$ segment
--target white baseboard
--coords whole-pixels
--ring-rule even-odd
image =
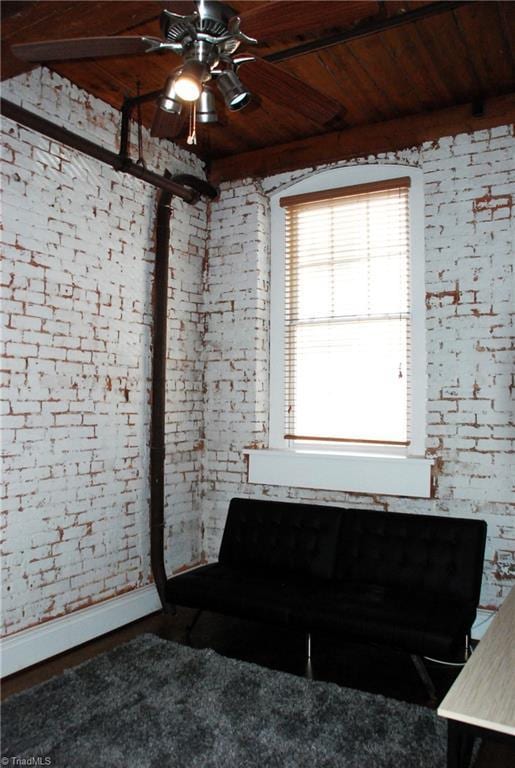
[[[149,585],[103,602],[77,611],[71,614],[19,632],[0,640],[0,655],[1,677],[6,676],[70,649],[85,642],[132,622],[159,610],[161,606],[157,591],[154,585]]]
[[[488,610],[479,608],[477,611],[477,616],[472,628],[471,635],[472,640],[481,640],[490,625],[491,621],[496,614],[496,611]]]

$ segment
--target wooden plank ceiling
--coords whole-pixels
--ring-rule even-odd
[[[302,107],[300,89],[296,98],[274,87],[273,70],[243,64],[239,74],[249,88],[258,90],[249,106],[239,112],[227,112],[219,102],[219,124],[198,126],[198,153],[207,163],[215,180],[265,174],[362,153],[369,153],[408,146],[439,135],[515,121],[515,2],[374,2],[321,2],[302,0],[295,2],[244,2],[237,0],[230,5],[242,16],[242,30],[260,41],[251,51],[269,60],[278,55],[276,66],[320,93],[320,108],[312,112]],[[71,37],[123,34],[160,36],[159,17],[163,8],[189,13],[193,6],[191,2],[51,2],[2,2],[2,80],[32,68],[11,55],[11,44]],[[97,97],[120,109],[125,96],[135,96],[139,82],[142,93],[160,89],[180,60],[173,53],[136,55],[49,63],[50,68]],[[142,121],[150,127],[156,107],[152,102],[142,108]],[[312,51],[298,53],[292,49],[310,42]],[[336,107],[337,114],[328,120],[326,115]]]

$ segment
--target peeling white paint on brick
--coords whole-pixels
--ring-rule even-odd
[[[145,584],[150,581],[148,507],[148,460],[150,381],[151,305],[155,201],[157,192],[151,187],[4,119],[3,124],[3,331],[3,512],[3,615],[7,634]],[[172,241],[168,359],[167,443],[168,451],[166,479],[168,570],[196,562],[200,556],[198,486],[202,417],[202,373],[198,363],[201,345],[200,312],[206,221],[205,205],[188,206],[175,199],[171,216]],[[3,83],[3,96],[111,149],[116,149],[120,113],[47,70],[40,69]],[[145,158],[151,170],[203,174],[198,159],[166,142],[158,143],[144,133]]]
[[[169,326],[166,483],[167,571],[216,555],[230,497],[238,494],[405,511],[484,518],[489,524],[482,606],[497,606],[513,582],[514,527],[510,443],[513,437],[509,309],[512,298],[514,159],[513,127],[508,126],[440,140],[396,153],[356,159],[358,163],[402,163],[423,168],[426,194],[426,263],[428,376],[428,453],[436,458],[439,469],[436,499],[423,500],[248,486],[243,447],[268,445],[269,264],[269,192],[313,172],[313,168],[257,181],[249,179],[222,186],[221,198],[210,206],[209,237],[205,204],[192,207],[175,200],[171,219],[172,243]],[[9,633],[149,582],[148,455],[151,293],[155,194],[148,186],[5,120],[3,126],[4,221],[3,256],[4,363],[2,413],[4,461],[4,615]],[[116,151],[119,128],[119,113],[45,69],[4,82],[2,95]],[[145,155],[150,169],[202,173],[195,156],[152,139],[144,132]]]
[[[513,569],[506,566],[515,549],[513,531],[512,441],[514,436],[511,395],[513,389],[510,314],[513,284],[513,229],[512,201],[515,194],[515,144],[512,125],[467,135],[463,134],[404,151],[357,159],[354,163],[399,163],[423,168],[425,183],[426,290],[427,294],[428,414],[427,454],[437,459],[438,483],[435,499],[421,500],[248,485],[243,448],[268,446],[268,425],[269,265],[268,194],[314,172],[311,168],[260,180],[223,184],[220,200],[212,204],[208,270],[205,279],[205,440],[203,516],[207,556],[216,557],[229,499],[234,495],[255,496],[444,515],[482,517],[489,524],[482,597],[483,607],[497,606],[514,582]]]

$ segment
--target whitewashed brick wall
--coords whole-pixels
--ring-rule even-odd
[[[3,627],[8,634],[150,582],[148,515],[148,468],[151,301],[154,253],[154,220],[157,190],[5,119],[3,123],[2,339],[3,517]],[[168,369],[166,498],[168,570],[195,563],[199,558],[199,485],[203,408],[200,319],[206,228],[206,205],[189,206],[174,199],[171,220],[172,235]],[[117,151],[119,113],[43,68],[3,83],[3,96],[109,148]],[[166,142],[160,143],[144,134],[144,148],[148,167],[160,173],[166,169],[204,175],[198,159]]]
[[[514,433],[512,416],[513,362],[510,350],[513,267],[515,171],[515,144],[512,125],[428,143],[417,149],[355,160],[360,163],[392,162],[417,166],[424,170],[426,210],[426,321],[428,364],[428,421],[427,454],[437,461],[437,486],[435,498],[426,500],[248,485],[243,448],[268,446],[269,253],[268,192],[311,173],[312,169],[281,175],[258,182],[224,183],[219,201],[212,204],[208,266],[205,276],[205,441],[203,506],[204,544],[208,557],[216,557],[229,499],[235,495],[321,502],[368,508],[482,518],[489,524],[482,597],[483,608],[497,606],[515,581],[515,532],[512,449]]]
[[[426,185],[426,274],[428,377],[428,455],[435,457],[439,479],[434,500],[420,500],[247,485],[243,447],[268,445],[269,213],[268,193],[313,171],[284,174],[259,182],[248,180],[223,186],[220,199],[211,205],[209,235],[205,205],[188,206],[176,199],[172,210],[167,417],[166,508],[167,565],[169,572],[216,555],[229,501],[233,495],[264,496],[375,508],[484,518],[489,527],[482,606],[497,606],[514,580],[515,530],[511,492],[512,384],[509,316],[513,274],[514,139],[511,126],[449,138],[398,153],[358,159],[359,163],[399,162],[423,167]],[[148,455],[151,299],[156,191],[148,186],[5,120],[3,124],[3,362],[2,417],[4,461],[3,490],[3,604],[6,633],[11,633],[150,582],[148,522]],[[119,114],[43,68],[4,83],[3,96],[70,128],[111,149],[118,149]],[[149,168],[203,174],[198,160],[186,152],[152,139],[144,132],[145,154]]]

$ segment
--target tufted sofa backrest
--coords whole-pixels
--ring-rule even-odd
[[[422,591],[477,605],[479,601],[487,524],[481,520],[353,509],[341,510],[343,517],[338,543],[335,572],[336,579],[345,582],[357,582],[385,587],[408,589],[415,593]]]
[[[341,510],[320,505],[296,504],[264,500],[235,498],[231,501],[218,561],[228,566],[242,569],[259,571],[263,574],[291,574],[298,577],[330,578],[334,572],[336,547],[341,519]]]
[[[313,577],[410,591],[415,595],[420,592],[431,593],[477,606],[479,601],[487,524],[482,520],[357,509],[345,509],[326,506],[264,500],[235,498],[231,501],[219,556],[220,563],[236,568],[272,574],[290,574],[300,577]]]

